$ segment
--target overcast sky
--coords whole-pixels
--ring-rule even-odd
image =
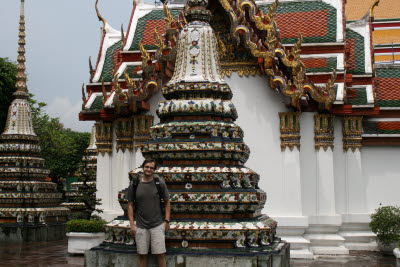
[[[88,83],[89,79],[88,57],[92,56],[92,64],[95,66],[101,39],[100,27],[103,23],[98,21],[94,6],[96,0],[25,0],[26,34],[26,61],[28,80],[27,85],[29,91],[35,95],[37,100],[48,103],[47,112],[54,117],[59,117],[66,127],[79,131],[89,131],[93,122],[80,122],[77,115],[81,109],[81,86],[83,82]],[[0,22],[1,28],[0,57],[8,57],[15,62],[17,57],[18,27],[20,7],[20,0],[0,0]],[[134,0],[99,0],[99,9],[101,14],[113,28],[120,29],[122,22],[126,32]]]

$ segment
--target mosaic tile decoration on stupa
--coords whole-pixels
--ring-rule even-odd
[[[225,249],[242,248],[259,248],[265,251],[278,250],[285,244],[275,236],[277,224],[274,220],[261,213],[267,198],[265,192],[258,188],[259,174],[244,166],[250,155],[249,147],[243,142],[243,131],[235,122],[238,116],[236,109],[231,101],[232,95],[230,88],[223,79],[218,50],[218,39],[210,24],[211,12],[204,7],[208,5],[206,0],[190,0],[185,15],[188,22],[180,32],[177,44],[177,61],[175,70],[171,79],[161,90],[165,99],[158,104],[157,113],[160,123],[150,128],[150,138],[142,147],[143,156],[155,158],[160,166],[154,175],[166,181],[170,193],[171,205],[171,221],[166,242],[168,248],[221,248]],[[129,221],[123,215],[105,226],[106,232],[106,244],[115,244],[134,245],[134,240],[129,232]],[[126,214],[127,200],[127,193],[126,189],[119,193],[119,200]],[[139,177],[143,171],[139,168],[130,172],[130,178]]]
[[[39,225],[48,223],[65,222],[69,213],[69,209],[58,206],[61,200],[62,194],[57,191],[55,183],[45,181],[50,171],[44,167],[45,161],[40,155],[40,147],[39,140],[34,131],[32,123],[32,115],[31,108],[27,100],[28,96],[26,82],[27,77],[25,73],[25,29],[24,2],[21,0],[21,11],[19,31],[19,41],[17,73],[16,91],[14,94],[15,98],[9,107],[7,120],[5,129],[0,138],[0,224],[11,224],[18,227],[24,225]]]

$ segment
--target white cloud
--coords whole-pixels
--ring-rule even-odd
[[[73,130],[83,132],[90,132],[91,128],[94,123],[93,121],[79,121],[79,113],[81,110],[82,101],[81,100],[72,105],[71,101],[69,97],[61,97],[57,96],[45,109],[47,113],[48,113],[50,117],[59,117],[61,122],[66,128],[70,128]]]

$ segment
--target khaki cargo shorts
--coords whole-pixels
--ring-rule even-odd
[[[137,253],[143,255],[148,253],[150,245],[151,243],[151,254],[163,254],[166,252],[165,243],[165,227],[163,222],[162,224],[156,227],[149,229],[145,229],[136,227],[136,232],[135,237],[137,249]]]

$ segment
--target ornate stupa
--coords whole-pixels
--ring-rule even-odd
[[[266,201],[266,193],[258,187],[259,175],[244,165],[248,159],[250,152],[243,140],[243,132],[239,126],[233,122],[239,117],[232,101],[232,93],[228,84],[224,81],[220,68],[217,38],[209,23],[212,14],[207,9],[208,0],[189,0],[184,14],[187,22],[181,31],[177,40],[177,59],[172,78],[161,90],[166,100],[159,103],[157,113],[161,122],[150,129],[150,138],[142,148],[143,157],[153,157],[160,165],[155,175],[167,182],[171,200],[171,218],[170,229],[167,234],[167,247],[195,249],[199,248],[220,249],[258,248],[262,251],[280,250],[285,244],[275,235],[277,224],[273,219],[260,213]],[[106,242],[134,244],[127,232],[129,221],[122,220],[115,220],[106,227]],[[132,177],[141,175],[142,169],[138,168],[130,173]],[[126,195],[121,194],[121,203],[126,202]]]
[[[40,150],[39,139],[33,130],[31,109],[27,100],[28,96],[26,83],[25,64],[25,32],[24,9],[24,0],[21,0],[21,10],[19,32],[19,39],[16,92],[14,94],[15,98],[9,108],[5,131],[0,135],[0,229],[3,233],[6,240],[40,241],[60,239],[64,237],[64,224],[69,213],[69,209],[58,206],[61,200],[62,194],[57,192],[55,183],[45,181],[50,171],[44,167],[45,161],[40,156]]]
[[[96,128],[94,125],[92,128],[89,146],[85,151],[85,154],[82,159],[82,163],[90,175],[88,179],[87,185],[91,187],[96,187],[96,180],[97,158],[96,133]],[[61,204],[61,206],[69,208],[71,211],[71,213],[77,213],[82,212],[85,208],[84,203],[79,201],[78,196],[79,198],[79,192],[78,192],[81,187],[83,183],[82,181],[77,181],[70,184],[70,189],[66,194],[67,202]]]

